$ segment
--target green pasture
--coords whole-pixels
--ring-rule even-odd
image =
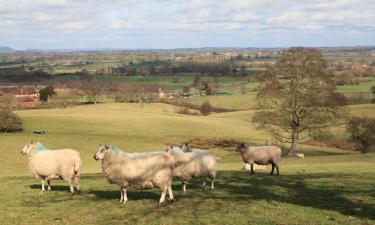
[[[357,85],[350,85],[338,86],[338,91],[342,92],[343,93],[366,93],[370,92],[371,87],[374,86],[375,86],[375,78],[364,78],[362,79],[361,79],[359,84]]]
[[[24,124],[25,131],[21,133],[0,134],[1,151],[0,190],[0,224],[229,224],[375,224],[375,154],[371,153],[364,155],[357,152],[328,148],[301,145],[299,150],[306,155],[303,160],[290,156],[283,158],[280,165],[281,176],[269,176],[270,167],[256,172],[255,176],[250,176],[242,169],[243,165],[239,155],[231,148],[216,148],[211,150],[220,156],[218,177],[215,190],[202,189],[199,179],[189,183],[187,193],[181,193],[181,184],[175,179],[173,187],[176,200],[159,207],[157,203],[161,193],[158,189],[146,190],[129,190],[128,196],[130,200],[126,205],[119,203],[119,192],[117,186],[108,184],[101,172],[101,164],[92,158],[99,144],[104,143],[115,145],[125,151],[134,152],[156,151],[165,149],[168,144],[182,142],[192,138],[210,139],[214,138],[233,139],[259,144],[271,143],[270,137],[265,133],[256,129],[251,120],[254,110],[214,114],[204,117],[177,114],[174,106],[163,104],[118,104],[113,103],[72,107],[64,109],[49,109],[17,111]],[[83,163],[81,180],[82,194],[73,196],[69,194],[67,184],[61,181],[52,181],[52,191],[41,193],[39,181],[30,174],[27,165],[27,157],[20,155],[20,149],[31,139],[42,142],[50,149],[72,148],[80,151]],[[374,109],[373,105],[350,106],[349,111],[355,114],[370,115]],[[32,130],[46,130],[46,135],[32,134]]]

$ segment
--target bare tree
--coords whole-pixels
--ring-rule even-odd
[[[87,93],[88,97],[88,101],[95,104],[99,101],[98,100],[99,95],[103,88],[103,82],[97,79],[91,79],[84,82],[82,82],[82,89]]]
[[[296,153],[300,133],[305,132],[309,133],[315,130],[323,129],[332,126],[336,126],[343,121],[339,120],[345,115],[345,111],[342,106],[345,104],[345,97],[336,91],[336,86],[333,80],[333,75],[326,73],[326,63],[321,54],[317,50],[305,48],[291,48],[284,52],[280,60],[273,66],[268,68],[260,78],[261,86],[261,90],[257,96],[259,106],[268,109],[257,112],[253,119],[259,126],[269,132],[278,140],[282,142],[291,142],[291,153]]]
[[[370,148],[371,147],[375,145],[375,119],[371,118],[363,117],[353,117],[349,119],[347,126],[347,130],[350,134],[350,138],[356,145],[357,149],[361,151],[362,153],[366,153]]]

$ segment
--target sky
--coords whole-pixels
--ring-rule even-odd
[[[17,49],[91,49],[96,48],[148,49],[152,48],[159,49],[213,47],[280,47],[303,46],[315,47],[338,46],[375,45],[375,0],[0,0],[0,46],[7,46]]]

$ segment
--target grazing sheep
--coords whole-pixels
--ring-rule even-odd
[[[79,179],[80,175],[80,170],[81,164],[80,153],[76,151],[71,149],[53,150],[47,150],[45,146],[39,142],[34,143],[32,140],[31,142],[23,147],[21,154],[28,156],[30,170],[37,178],[41,179],[42,187],[41,191],[44,192],[45,190],[45,181],[47,181],[48,187],[48,191],[51,191],[50,180],[55,179],[61,179],[66,181],[69,183],[70,189],[71,194],[74,194],[74,188],[72,183],[72,179],[74,176],[74,182],[76,186],[77,193],[80,193]]]
[[[193,178],[200,177],[203,179],[203,186],[205,186],[207,176],[211,179],[211,189],[214,190],[214,182],[216,177],[217,165],[217,161],[219,158],[209,151],[206,150],[190,148],[186,143],[180,147],[173,145],[168,148],[167,152],[174,156],[177,160],[179,164],[173,169],[173,175],[181,179],[182,183],[182,188],[183,192],[186,192],[186,183]]]
[[[300,159],[304,159],[304,154],[302,153],[296,153],[296,155],[295,153],[296,157]]]
[[[281,156],[281,149],[275,146],[249,146],[243,143],[242,143],[237,146],[236,151],[236,152],[240,152],[240,153],[245,164],[250,164],[251,168],[250,174],[254,174],[254,163],[260,165],[265,165],[272,164],[271,176],[272,174],[273,176],[275,166],[277,170],[277,175],[279,175],[279,163]]]
[[[172,180],[172,169],[176,162],[175,158],[171,155],[165,152],[134,153],[126,153],[113,146],[104,146],[100,145],[94,157],[95,160],[102,160],[102,170],[110,184],[116,184],[120,187],[121,197],[120,202],[126,203],[128,200],[126,191],[128,187],[143,189],[153,188],[155,185],[161,188],[162,192],[159,204],[162,204],[165,200],[166,193],[168,190],[169,198],[173,201],[173,196],[171,184]]]

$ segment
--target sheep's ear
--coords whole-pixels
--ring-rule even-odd
[[[99,147],[103,146],[101,145],[103,144],[99,144]]]
[[[108,151],[109,147],[108,144],[107,146],[106,144],[105,147]]]

